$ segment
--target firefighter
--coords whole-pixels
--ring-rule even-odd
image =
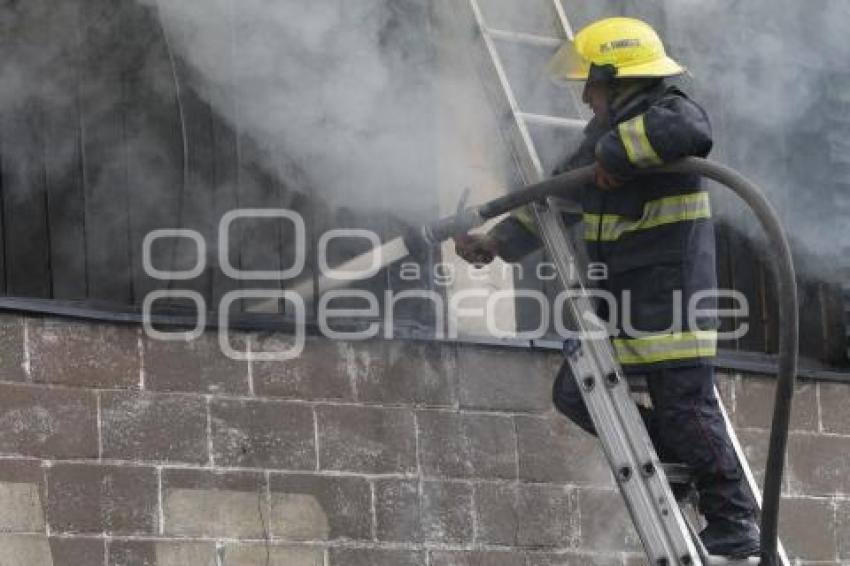
[[[590,260],[607,265],[608,277],[600,286],[616,299],[617,310],[601,308],[599,314],[617,327],[618,335],[611,342],[626,374],[646,376],[653,407],[640,409],[662,461],[686,463],[695,475],[700,509],[708,525],[699,535],[710,554],[740,558],[759,554],[759,533],[755,519],[755,503],[744,480],[715,395],[712,359],[716,352],[716,318],[707,315],[691,321],[686,307],[696,294],[716,288],[714,237],[709,196],[697,176],[677,174],[635,173],[687,156],[707,156],[713,146],[707,113],[666,79],[684,73],[685,69],[667,55],[658,34],[648,25],[635,18],[606,18],[587,26],[557,52],[549,67],[560,79],[585,81],[582,99],[594,113],[580,146],[555,173],[595,163],[595,184],[584,189],[582,199],[585,243]],[[495,256],[514,263],[541,245],[529,210],[523,209],[496,225],[490,232],[457,239],[457,253],[472,264],[488,263]],[[591,434],[595,431],[568,365],[564,364],[554,384],[553,398],[557,409]],[[710,300],[697,305],[704,309],[714,306]]]

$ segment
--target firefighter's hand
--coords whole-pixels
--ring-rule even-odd
[[[597,187],[603,190],[610,190],[621,186],[625,183],[623,179],[615,176],[605,170],[603,166],[597,161],[595,168],[595,183]]]
[[[477,267],[481,267],[492,262],[497,254],[497,243],[495,239],[488,235],[480,234],[459,236],[454,238],[456,253],[465,261]]]

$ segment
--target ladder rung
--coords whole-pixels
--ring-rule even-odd
[[[707,564],[709,566],[756,566],[760,563],[760,559],[756,557],[752,557],[743,559],[732,559],[715,556],[709,556]]]
[[[678,484],[686,484],[693,481],[693,475],[687,465],[675,463],[662,463],[661,465],[667,478],[668,482]]]
[[[555,116],[536,114],[532,113],[520,112],[517,116],[530,124],[552,126],[573,129],[579,129],[583,130],[586,126],[587,122],[583,120]]]
[[[563,43],[563,39],[519,32],[509,31],[490,28],[483,30],[490,35],[493,39],[510,42],[543,47],[558,47]]]
[[[641,375],[629,375],[627,377],[630,387],[633,392],[648,392],[648,385],[645,376]]]

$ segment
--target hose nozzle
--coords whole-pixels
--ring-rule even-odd
[[[458,214],[435,221],[422,227],[421,232],[421,236],[426,244],[433,246],[460,234],[465,234],[471,230],[484,224],[485,220],[481,214],[479,209],[476,207],[462,210]]]

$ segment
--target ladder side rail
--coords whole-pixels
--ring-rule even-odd
[[[514,155],[519,158],[521,168],[526,177],[526,181],[538,181],[544,178],[543,167],[535,148],[528,129],[519,117],[520,110],[512,88],[508,79],[506,71],[494,42],[490,35],[480,7],[477,0],[469,0],[473,11],[477,29],[483,39],[487,52],[495,70],[501,89],[501,93],[507,104],[512,122],[517,125],[514,135],[520,138],[513,143]]]
[[[701,564],[685,521],[667,481],[659,460],[629,391],[628,383],[615,359],[607,335],[601,339],[587,339],[591,330],[586,315],[595,316],[595,310],[583,291],[580,276],[570,269],[572,247],[564,235],[562,219],[549,208],[535,207],[544,240],[549,248],[565,289],[578,291],[566,302],[582,345],[567,357],[583,398],[597,430],[603,449],[612,468],[648,557],[653,564]]]
[[[574,31],[565,11],[561,0],[552,0],[554,9],[557,16],[557,20],[563,33],[563,37],[572,42],[574,38]]]
[[[648,554],[654,563],[674,563],[699,564],[700,560],[687,533],[687,528],[664,477],[653,448],[628,391],[628,386],[616,364],[608,339],[590,349],[586,364],[576,364],[577,375],[591,373],[600,386],[582,394],[604,429],[600,438],[613,468],[631,470],[626,481],[619,482],[627,504]],[[544,173],[526,126],[519,114],[518,106],[494,43],[487,33],[487,28],[476,0],[470,1],[478,26],[502,87],[502,93],[511,111],[513,149],[526,180],[543,179]],[[563,263],[573,257],[559,219],[550,206],[546,211],[534,208],[549,253],[558,258],[559,273],[565,288],[583,289],[580,278]],[[619,374],[618,387],[612,388],[623,393],[617,397],[609,397],[603,384],[607,374]],[[574,316],[579,324],[583,326],[584,314],[594,312],[587,299],[577,302]],[[655,485],[650,486],[637,471],[645,462],[653,462]],[[637,430],[637,438],[625,431],[622,419],[625,414],[637,420],[631,427]],[[659,495],[663,506],[658,506],[655,500]],[[655,518],[648,521],[639,519],[645,516]],[[602,367],[614,369],[602,372]]]
[[[556,20],[559,28],[558,31],[563,39],[569,41],[574,41],[574,31],[571,23],[560,0],[552,0],[554,11],[556,15]],[[567,89],[578,113],[581,118],[588,118],[588,113],[576,94],[576,89],[570,84]]]

